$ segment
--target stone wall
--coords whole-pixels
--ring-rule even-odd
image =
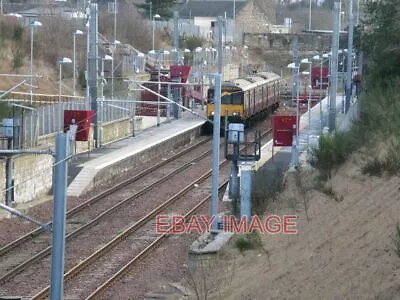
[[[284,50],[288,51],[292,50],[292,43],[294,34],[287,34],[265,33],[251,33],[247,32],[243,34],[243,43],[251,48],[261,48],[264,50]],[[332,38],[330,34],[325,34],[303,33],[298,35],[298,47],[299,51],[326,51],[331,48]],[[347,35],[341,35],[340,40],[341,48],[347,48]]]
[[[21,203],[30,201],[40,196],[46,195],[50,193],[52,185],[52,179],[54,158],[50,155],[21,155],[19,156],[13,156],[12,160],[13,162],[13,166],[14,194],[14,201],[17,203]],[[6,159],[1,159],[0,164],[0,187],[2,191],[5,189],[5,165]],[[0,201],[4,204],[5,198],[5,192],[1,193]]]

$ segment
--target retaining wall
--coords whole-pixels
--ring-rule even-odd
[[[52,155],[21,155],[19,156],[13,156],[13,176],[15,188],[14,191],[14,203],[21,203],[28,202],[43,195],[47,195],[51,192],[52,186],[53,167],[54,159]],[[132,135],[131,119],[127,118],[121,120],[105,123],[103,125],[103,144],[119,140]],[[42,149],[50,148],[54,149],[55,145],[56,133],[39,137],[39,144]],[[77,153],[81,153],[93,149],[93,129],[92,127],[88,142],[77,142]],[[0,191],[5,191],[6,179],[6,171],[5,167],[6,163],[6,159],[0,159]],[[142,131],[142,118],[138,117],[136,120],[136,131]],[[2,192],[0,196],[0,202],[5,203],[5,193]]]
[[[130,171],[145,161],[148,161],[154,159],[158,159],[167,153],[181,146],[189,144],[201,135],[201,126],[198,126],[174,137],[153,146],[143,151],[137,153],[125,159],[120,160],[98,171],[94,176],[90,183],[81,193],[85,193],[99,185],[113,179],[115,175]]]
[[[12,157],[13,165],[13,176],[15,188],[14,191],[14,202],[19,203],[28,202],[38,197],[48,194],[51,190],[54,158],[50,155],[20,155]],[[0,190],[3,191],[5,190],[6,169],[5,171],[6,160],[2,159],[0,163]],[[0,196],[0,200],[3,204],[5,201],[5,193],[2,192]]]

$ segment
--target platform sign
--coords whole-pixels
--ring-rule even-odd
[[[293,129],[296,122],[296,115],[273,115],[272,118],[273,141],[273,146],[292,146],[292,141],[294,133]]]
[[[76,141],[88,141],[89,135],[92,119],[94,115],[94,111],[90,110],[64,110],[64,130],[65,132],[70,129],[70,125],[75,124],[77,125],[76,136]]]

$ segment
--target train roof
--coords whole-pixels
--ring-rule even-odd
[[[222,86],[234,86],[239,88],[243,90],[246,90],[266,83],[272,81],[276,80],[280,78],[280,76],[274,73],[270,72],[261,72],[254,74],[245,78],[239,78],[226,81],[223,82]]]

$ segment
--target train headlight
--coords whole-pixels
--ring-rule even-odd
[[[215,114],[213,110],[211,113],[212,116]]]
[[[233,112],[233,116],[240,116],[240,113],[238,112]]]

